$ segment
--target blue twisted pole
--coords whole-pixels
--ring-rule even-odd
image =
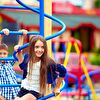
[[[44,13],[44,16],[51,19],[56,22],[62,26],[62,29],[58,32],[57,33],[50,36],[48,36],[47,35],[46,40],[48,40],[52,38],[56,37],[62,34],[66,29],[66,25],[60,20],[54,17]],[[23,3],[19,0],[16,0],[19,4],[28,9],[39,14],[40,14],[40,11],[31,7],[30,7]]]
[[[58,32],[57,33],[52,35],[52,36],[48,36],[48,37],[46,37],[46,40],[49,40],[50,38],[53,38],[58,36],[61,35],[66,30],[66,25],[60,20],[52,16],[49,16],[50,15],[44,14],[44,16],[53,20],[62,26],[62,29]],[[21,1],[18,0],[16,0],[19,4],[21,4],[23,7],[14,7],[13,5],[11,8],[10,6],[5,7],[4,6],[2,7],[2,6],[0,6],[1,8],[9,8],[9,9],[12,9],[14,7],[14,9],[28,9],[39,14],[40,14],[40,11],[37,8],[32,8],[32,7],[30,7],[22,3]],[[17,33],[17,32],[15,32],[13,33],[13,32],[10,32],[10,34],[17,34],[17,35],[22,35],[22,33],[19,32]],[[31,32],[32,33],[28,32],[29,35],[31,35],[31,34],[41,34],[39,32]],[[1,31],[0,34],[4,34]],[[25,7],[25,8],[22,8]]]

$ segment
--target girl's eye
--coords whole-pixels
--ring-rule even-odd
[[[44,46],[40,47],[44,49]]]
[[[38,48],[40,46],[35,46],[35,48]]]

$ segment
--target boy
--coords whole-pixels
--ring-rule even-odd
[[[17,84],[17,80],[15,75],[15,71],[13,69],[14,61],[6,61],[0,60],[0,84]],[[5,100],[13,100],[16,96],[20,88],[18,87],[0,87],[0,92],[1,94],[0,95],[4,97],[5,98],[7,99]],[[0,35],[0,44],[1,42],[0,47],[0,58],[6,58],[8,55],[8,46],[6,44],[2,43],[1,44],[2,39],[2,35]],[[10,30],[6,29],[1,30],[3,31],[5,35],[9,35],[9,31]],[[19,41],[22,41],[21,38],[23,36],[20,36]],[[23,29],[23,32],[22,30],[23,34],[25,33]]]

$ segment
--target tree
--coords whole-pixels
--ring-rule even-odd
[[[94,5],[95,8],[100,8],[100,0],[95,0]]]

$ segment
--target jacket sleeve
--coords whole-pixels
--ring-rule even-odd
[[[24,57],[24,59],[22,63],[20,65],[19,63],[19,67],[22,69],[20,70],[25,70],[27,66],[28,62],[27,59],[28,61],[28,54],[25,54]]]
[[[57,64],[57,72],[59,73],[59,77],[65,77],[65,76],[67,72],[65,67],[61,64]]]

